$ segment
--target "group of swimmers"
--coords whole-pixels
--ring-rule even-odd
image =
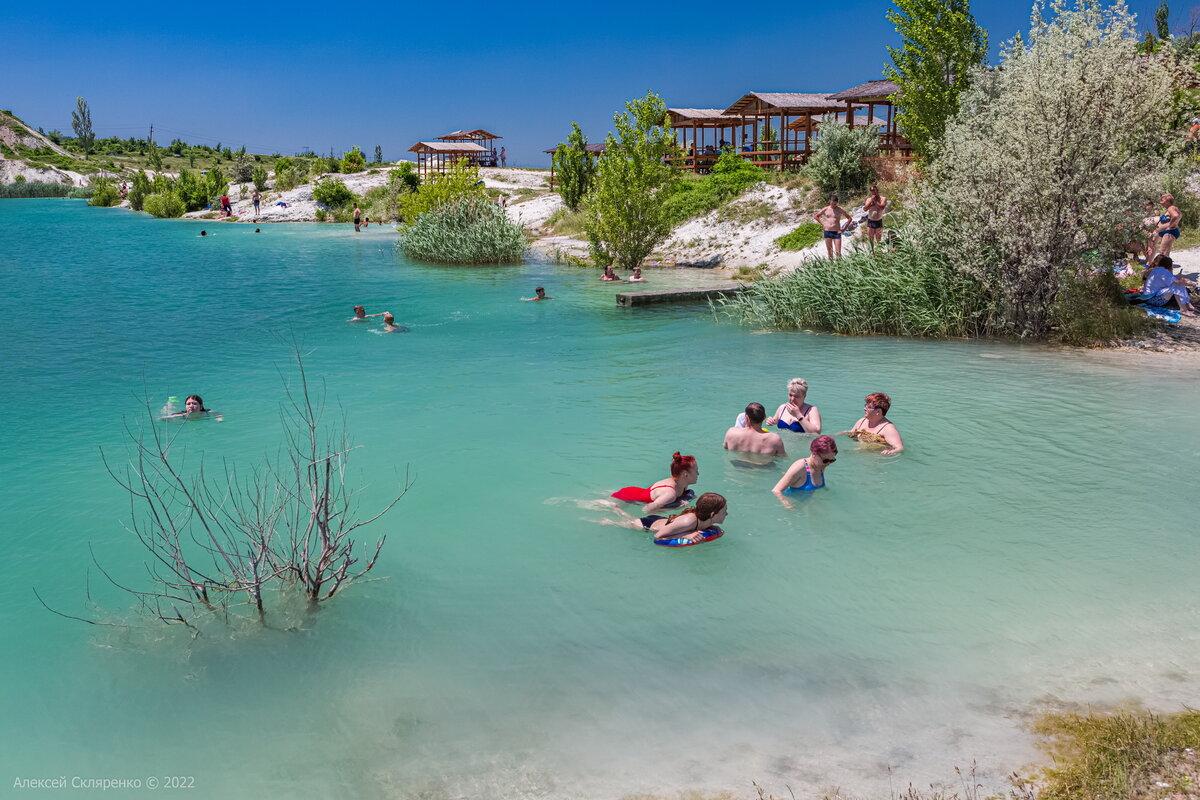
[[[408,330],[405,326],[396,324],[394,315],[389,311],[380,312],[372,314],[367,314],[363,305],[355,305],[353,309],[354,316],[347,321],[351,323],[364,322],[375,317],[381,317],[383,322],[382,333],[404,333]]]
[[[838,447],[834,436],[821,434],[822,420],[818,408],[806,401],[809,384],[802,378],[792,378],[787,385],[788,398],[768,419],[764,406],[756,402],[749,403],[725,434],[724,447],[728,451],[754,454],[771,458],[788,455],[781,434],[769,429],[816,435],[809,445],[809,455],[794,462],[787,468],[772,490],[785,505],[790,505],[786,495],[813,491],[825,487],[825,470],[837,460]],[[642,516],[634,519],[615,504],[608,506],[621,517],[621,524],[652,532],[656,542],[677,541],[682,545],[695,544],[713,538],[728,514],[728,503],[722,495],[712,492],[701,493],[693,506],[666,517],[653,512],[678,506],[695,496],[690,487],[698,481],[699,473],[695,457],[677,452],[672,457],[669,476],[644,489],[628,486],[612,495],[618,500],[643,503]],[[880,446],[882,455],[893,455],[903,451],[904,443],[897,426],[887,417],[891,404],[891,398],[881,391],[866,395],[863,415],[850,429],[839,433],[865,445]]]

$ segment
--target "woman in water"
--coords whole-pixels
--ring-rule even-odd
[[[664,508],[682,497],[689,487],[698,481],[698,467],[695,457],[690,455],[685,455],[675,452],[672,457],[672,462],[670,468],[670,477],[657,482],[649,488],[651,501],[642,508],[645,514]]]
[[[788,469],[773,489],[774,493],[783,500],[785,494],[814,491],[825,486],[824,472],[827,466],[835,462],[838,453],[836,442],[831,436],[823,435],[815,438],[810,445],[810,456],[794,462]]]
[[[619,276],[616,275],[611,265],[606,265],[600,279],[603,281],[607,281],[611,282],[614,281],[618,282],[622,280]]]
[[[185,400],[184,410],[176,413],[164,416],[163,419],[187,419],[196,418],[203,414],[208,414],[212,412],[204,406],[202,398],[197,394],[193,394],[188,396]],[[171,403],[175,400],[172,398]]]
[[[872,444],[881,444],[886,447],[881,451],[883,455],[895,455],[904,449],[903,441],[897,427],[886,416],[890,408],[890,397],[882,392],[875,392],[865,397],[864,416],[858,420],[850,430],[842,432],[861,443]]]
[[[382,313],[384,326],[383,333],[402,333],[408,330],[405,326],[395,324],[395,319],[393,314],[389,310]]]
[[[807,381],[802,378],[792,378],[787,385],[788,401],[780,406],[772,417],[766,421],[768,426],[776,426],[781,429],[787,429],[800,433],[820,434],[822,425],[820,413],[816,406],[806,403],[808,387]]]
[[[698,499],[694,507],[686,509],[677,514],[666,517],[650,515],[641,518],[633,525],[652,532],[655,540],[681,538],[692,544],[703,540],[703,532],[719,525],[725,521],[728,511],[727,501],[722,495],[710,492],[702,494]]]
[[[640,266],[634,268],[630,277],[628,278],[628,282],[644,282],[645,280],[642,274],[642,271]]]

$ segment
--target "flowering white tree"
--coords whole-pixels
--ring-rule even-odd
[[[950,263],[979,281],[992,307],[989,328],[995,333],[1040,337],[1048,334],[1063,278],[1085,273],[1089,252],[1106,258],[1121,247],[1142,215],[1145,201],[1153,198],[1177,136],[1170,129],[1173,74],[1169,60],[1136,55],[1136,21],[1121,0],[1106,8],[1097,0],[1052,0],[1047,14],[1042,2],[1034,6],[1028,42],[1019,36],[1006,46],[1001,67],[978,74],[947,129],[945,139],[928,172],[928,180],[917,189],[911,232],[918,246],[944,256]]]

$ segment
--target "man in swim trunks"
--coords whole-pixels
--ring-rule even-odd
[[[828,259],[840,258],[842,249],[841,237],[852,220],[851,216],[839,204],[839,199],[836,194],[831,196],[828,205],[814,214],[814,220],[822,225]],[[845,217],[845,224],[841,221]]]
[[[353,213],[353,223],[356,232],[359,232],[361,228],[362,213],[360,207],[355,206]]]
[[[883,229],[883,217],[886,212],[888,202],[887,198],[881,195],[877,185],[873,184],[870,187],[870,194],[863,206],[867,214],[867,240],[872,253],[876,244],[881,241]]]
[[[724,439],[724,449],[732,451],[785,457],[786,453],[783,441],[779,434],[763,430],[762,425],[766,417],[766,410],[760,403],[752,402],[745,407],[746,427],[735,426],[728,429]]]
[[[367,314],[365,311],[365,307],[361,305],[357,305],[353,307],[354,317],[350,318],[347,322],[357,322],[366,321],[374,317],[383,316],[385,312],[381,312],[373,314]]]

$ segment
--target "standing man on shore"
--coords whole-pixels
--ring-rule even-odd
[[[876,244],[881,241],[883,229],[883,217],[887,210],[888,201],[886,197],[881,196],[877,185],[873,183],[870,187],[870,194],[863,206],[867,216],[867,238],[870,250],[873,252]]]
[[[500,150],[500,166],[505,168],[506,164],[506,149],[503,145]]]
[[[814,214],[814,220],[822,225],[828,259],[840,258],[842,250],[841,236],[852,220],[851,216],[839,204],[839,197],[835,194],[830,197],[828,205],[824,207]],[[841,222],[845,217],[845,223]]]
[[[260,212],[261,194],[256,187],[252,194],[252,199],[255,217],[255,222],[258,219]]]
[[[356,233],[361,230],[362,213],[360,207],[356,205],[353,211],[353,222]]]

